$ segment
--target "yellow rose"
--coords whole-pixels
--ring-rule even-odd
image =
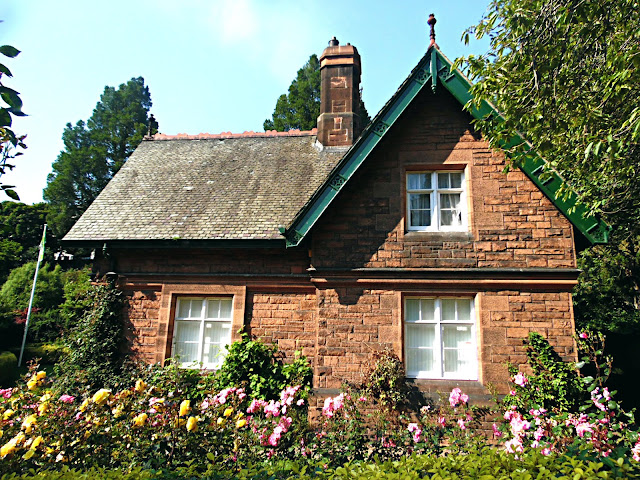
[[[179,411],[179,415],[181,416],[185,416],[189,413],[190,409],[190,400],[185,400],[181,402]]]
[[[14,410],[10,409],[8,409],[4,412],[3,416],[3,420],[7,420],[8,419],[15,413]]]
[[[136,382],[135,387],[135,391],[139,393],[143,393],[147,386],[145,382],[143,380],[139,379]]]
[[[186,426],[187,430],[190,432],[195,431],[197,428],[197,424],[198,420],[196,417],[190,416],[187,421]]]
[[[41,436],[37,436],[32,443],[30,448],[35,450],[43,441],[43,437]]]
[[[222,425],[224,423],[225,419],[223,417],[219,417],[217,420],[217,424],[220,425]]]
[[[142,413],[135,417],[134,416],[133,422],[135,427],[139,427],[143,426],[149,416],[145,413]]]
[[[229,407],[224,411],[223,415],[226,417],[227,417],[231,416],[233,412],[233,408]]]
[[[44,393],[46,394],[42,395],[39,401],[39,402],[44,403],[51,399],[51,397],[50,393]]]
[[[89,404],[89,399],[85,399],[82,403],[79,408],[80,411],[83,412],[85,411]]]
[[[24,420],[22,424],[22,429],[25,429],[26,433],[30,433],[32,429],[34,424],[35,424],[37,419],[37,415],[36,414],[32,414],[32,415],[27,416]]]
[[[55,452],[55,449],[51,447],[46,447],[45,452],[48,455],[50,455]]]
[[[38,371],[35,376],[37,381],[39,381],[45,378],[46,376],[46,372],[44,371]]]
[[[20,444],[25,438],[24,433],[20,432],[8,442],[0,448],[0,457],[4,457],[14,452],[18,444]]]
[[[111,390],[105,389],[99,389],[94,395],[92,399],[93,402],[99,405],[103,404],[108,398],[111,394]]]
[[[14,452],[16,447],[16,442],[12,439],[0,448],[0,457],[4,457]]]
[[[39,415],[43,415],[48,409],[48,402],[43,402],[45,403],[41,403],[38,407],[38,411]]]
[[[38,383],[37,379],[34,377],[27,381],[27,384],[28,390],[32,390],[35,389]]]
[[[241,419],[237,420],[236,424],[236,428],[238,428],[238,429],[243,427],[246,426],[247,422],[247,420],[243,418],[244,419]]]

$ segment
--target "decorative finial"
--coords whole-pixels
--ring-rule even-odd
[[[328,45],[332,47],[334,46],[338,46],[339,44],[339,42],[335,36],[329,41]]]
[[[433,13],[431,13],[428,18],[427,24],[430,26],[430,43],[429,47],[435,45],[435,25],[437,21]]]

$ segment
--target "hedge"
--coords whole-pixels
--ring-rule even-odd
[[[413,456],[394,461],[378,462],[355,462],[333,469],[324,469],[322,465],[314,465],[302,462],[282,461],[274,464],[262,463],[251,468],[232,471],[215,470],[215,465],[206,475],[197,475],[186,467],[173,472],[144,470],[137,468],[132,471],[94,469],[79,471],[63,467],[61,471],[4,475],[1,480],[33,479],[54,480],[112,479],[137,480],[191,479],[196,478],[225,479],[229,478],[261,480],[272,479],[311,479],[328,480],[353,479],[358,480],[381,479],[400,479],[404,480],[423,479],[437,480],[452,479],[476,479],[480,480],[521,479],[587,480],[619,478],[637,478],[640,474],[637,464],[626,462],[622,458],[615,462],[606,463],[564,456],[544,456],[538,451],[531,451],[518,457],[495,448],[487,447],[475,453],[460,455],[451,454],[442,456],[427,455]]]
[[[17,375],[17,359],[16,355],[11,352],[7,351],[0,353],[0,386],[8,386],[13,383],[16,379]]]

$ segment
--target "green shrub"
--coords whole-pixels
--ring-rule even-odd
[[[0,354],[0,386],[8,386],[16,379],[17,375],[17,359],[16,355],[11,352],[6,351],[1,353]]]
[[[64,271],[58,266],[52,269],[46,263],[39,272],[29,327],[28,342],[55,342],[64,336],[70,327],[82,314],[87,306],[86,293],[90,285],[88,270],[72,270]],[[31,262],[14,269],[0,291],[0,348],[19,347],[25,322],[36,264]]]
[[[532,371],[527,380],[537,388],[515,388],[519,395],[511,395],[504,398],[505,405],[526,409],[526,405],[535,405],[537,409],[544,408],[549,411],[560,412],[576,412],[588,397],[586,389],[574,364],[563,361],[544,337],[536,332],[531,332],[526,342],[528,363]],[[518,374],[517,367],[510,366],[509,370],[512,376]]]
[[[42,344],[36,344],[26,345],[23,356],[23,364],[25,364],[29,361],[36,359],[40,359],[43,365],[52,365],[58,362],[65,355],[70,351],[65,345],[57,343],[44,343]],[[13,350],[16,355],[19,355],[19,349],[17,348]]]
[[[361,386],[358,387],[362,395],[374,399],[385,410],[396,410],[406,400],[409,389],[406,380],[404,365],[397,355],[389,350],[374,353],[373,357],[374,363],[365,374],[365,378]]]
[[[72,330],[68,340],[69,355],[65,356],[55,368],[59,380],[56,387],[61,390],[80,387],[87,387],[92,390],[100,388],[112,388],[122,382],[124,361],[127,359],[126,342],[123,319],[124,297],[121,291],[111,284],[101,284],[90,287],[87,297],[89,305],[84,314]]]
[[[226,388],[242,386],[249,397],[266,399],[276,397],[286,386],[300,385],[310,388],[312,376],[312,370],[306,358],[297,354],[291,363],[285,364],[278,355],[278,351],[276,345],[267,345],[260,341],[251,339],[247,334],[243,334],[241,342],[235,342],[227,347],[228,351],[222,366],[218,371],[215,378],[215,387],[219,390]]]

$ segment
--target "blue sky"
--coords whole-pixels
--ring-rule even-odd
[[[61,136],[66,123],[87,120],[106,85],[115,86],[141,75],[150,89],[153,103],[152,111],[160,125],[160,132],[168,134],[262,131],[263,120],[271,116],[278,96],[285,92],[299,69],[312,53],[320,54],[333,35],[343,44],[349,42],[358,48],[362,59],[362,83],[365,105],[372,116],[382,107],[426,51],[430,37],[426,20],[429,13],[437,15],[437,43],[449,58],[485,52],[487,42],[474,42],[467,48],[460,41],[462,31],[482,18],[488,0],[417,1],[347,0],[335,2],[280,0],[113,0],[109,1],[65,0],[1,0],[0,12],[0,44],[10,44],[23,52],[14,59],[2,59],[15,76],[2,82],[19,91],[28,117],[14,122],[14,132],[27,135],[27,149],[12,173],[2,176],[2,183],[14,184],[23,202],[31,203],[40,201],[52,163],[62,148]]]

